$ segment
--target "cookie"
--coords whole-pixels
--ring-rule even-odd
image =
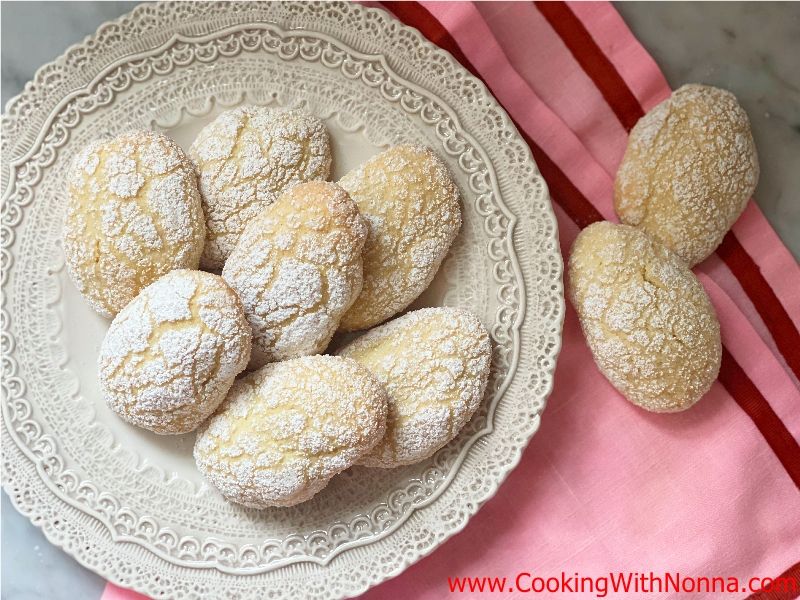
[[[127,422],[160,434],[177,434],[192,431],[218,407],[233,383],[235,376],[243,370],[248,362],[251,344],[250,329],[237,296],[219,276],[201,271],[176,270],[162,277],[147,287],[115,317],[102,344],[98,361],[100,386],[108,406]]]
[[[246,226],[262,210],[277,199],[282,192],[297,183],[328,179],[332,163],[329,135],[322,121],[314,116],[298,111],[287,111],[254,106],[242,106],[223,113],[200,131],[189,152],[198,169],[200,190],[205,213],[207,238],[201,262],[204,269],[221,270]]]
[[[338,326],[342,316],[358,295],[362,284],[362,251],[367,229],[355,204],[344,190],[332,182],[310,182],[296,185],[251,220],[225,265],[222,276],[240,297],[253,332],[253,346],[250,368],[257,368],[269,362],[318,353],[325,349]]]
[[[675,252],[691,266],[704,260],[718,247],[727,232],[743,211],[756,186],[759,175],[758,159],[747,115],[731,93],[714,87],[692,84],[683,86],[641,118],[631,132],[626,151],[616,177],[614,202],[616,211],[623,223],[640,227]]]
[[[71,167],[68,179],[68,204],[63,235],[63,245],[68,273],[78,289],[94,310],[106,317],[113,317],[145,287],[172,269],[197,268],[205,237],[204,219],[192,163],[175,142],[161,134],[148,131],[132,131],[109,140],[95,141],[78,154]]]
[[[386,391],[368,371],[350,359],[317,355],[267,365],[236,382],[222,407],[199,432],[194,449],[194,457],[201,472],[228,500],[250,507],[290,506],[308,500],[325,487],[333,476],[351,466],[381,439],[385,430],[387,405]]]
[[[636,405],[654,412],[673,412],[689,408],[707,392],[718,375],[721,357],[720,327],[714,310],[702,286],[686,264],[674,253],[638,228],[600,221],[584,229],[574,243],[569,261],[569,295],[578,314],[587,343],[601,372],[621,394]]]
[[[456,308],[425,308],[407,314],[371,330],[339,350],[338,355],[353,359],[368,369],[387,389],[389,400],[386,436],[359,461],[361,465],[388,468],[410,464],[426,459],[454,438],[472,416],[480,404],[487,384],[491,360],[491,346],[488,333],[477,317],[468,311]]]
[[[401,144],[374,157],[342,178],[339,183],[351,196],[369,225],[369,233],[364,249],[364,281],[361,293],[343,318],[340,327],[344,332],[368,328],[382,322],[403,310],[425,290],[431,282],[461,226],[460,194],[445,164],[429,148]]]

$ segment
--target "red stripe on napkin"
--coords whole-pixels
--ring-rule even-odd
[[[722,362],[718,379],[734,398],[737,403],[752,420],[784,467],[796,485],[800,488],[800,447],[761,393],[742,369],[727,349],[723,345],[722,354]]]
[[[603,220],[602,216],[597,210],[581,193],[550,158],[515,121],[514,123],[523,138],[529,146],[539,169],[548,184],[552,197],[561,207],[573,222],[582,229],[597,221]]]
[[[781,353],[796,377],[800,378],[800,335],[792,320],[773,289],[766,280],[760,269],[751,256],[746,252],[733,232],[728,232],[716,252],[723,259],[753,303]]]
[[[601,50],[583,25],[566,4],[559,2],[549,2],[537,1],[533,3],[561,38],[580,65],[593,81],[626,130],[630,131],[644,114],[641,106],[613,65]]]

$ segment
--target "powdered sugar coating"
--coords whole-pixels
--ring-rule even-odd
[[[747,115],[731,93],[714,87],[692,84],[683,86],[643,117],[633,129],[615,183],[615,209],[623,223],[641,227],[679,255],[691,266],[703,260],[713,252],[744,209],[756,186],[759,175],[758,159]]]
[[[364,280],[362,292],[342,319],[341,328],[344,332],[364,329],[380,323],[403,310],[428,287],[461,226],[460,194],[445,164],[427,147],[400,144],[374,157],[342,178],[340,184],[351,196],[369,225],[369,233],[364,249]]]
[[[368,369],[386,388],[390,400],[386,434],[382,441],[358,462],[366,466],[389,468],[414,463],[429,457],[455,437],[476,411],[483,397],[489,374],[491,359],[491,346],[488,333],[477,317],[468,311],[456,308],[425,308],[407,314],[369,331],[340,350],[338,354],[355,360]]]
[[[249,221],[287,189],[296,183],[328,179],[332,162],[329,135],[322,121],[311,115],[296,111],[284,111],[255,106],[243,106],[222,113],[212,122],[201,130],[190,149],[190,155],[197,165],[199,176],[199,183],[206,220],[207,237],[201,263],[206,269],[221,269]]]
[[[370,373],[354,361],[338,357],[318,355],[270,364],[238,380],[218,412],[199,432],[193,454],[200,470],[227,499],[250,507],[289,506],[308,500],[325,487],[333,476],[349,467],[380,440],[386,430],[387,392]]]
[[[249,358],[251,342],[250,329],[237,296],[219,276],[201,271],[176,270],[162,277],[146,288],[115,317],[105,337],[98,360],[101,389],[108,406],[126,421],[160,434],[176,434],[192,431],[219,406],[233,383],[235,376],[245,368]]]
[[[222,276],[240,296],[253,331],[253,349],[250,367],[257,368],[269,362],[318,353],[325,349],[339,324],[341,317],[354,301],[362,286],[362,250],[368,230],[355,204],[340,186],[327,182],[310,182],[296,185],[265,209],[250,222],[226,264]]]
[[[574,243],[569,261],[569,294],[578,314],[588,345],[601,372],[630,401],[648,410],[656,412],[673,412],[689,408],[706,393],[718,375],[721,357],[720,327],[715,312],[701,284],[683,261],[659,242],[640,230],[631,226],[600,222],[583,229]]]
[[[173,269],[197,268],[205,237],[204,219],[192,163],[176,143],[162,134],[148,131],[133,131],[108,140],[94,142],[78,154],[71,168],[68,183],[69,199],[64,230],[64,249],[68,271],[79,291],[97,312],[111,318],[137,295],[140,290]]]

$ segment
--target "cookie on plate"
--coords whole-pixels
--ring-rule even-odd
[[[93,142],[78,155],[72,165],[68,181],[68,203],[63,239],[67,270],[81,294],[97,312],[106,317],[113,317],[145,287],[169,271],[182,268],[193,269],[198,267],[205,237],[204,219],[192,163],[176,143],[164,135],[148,131],[131,131],[112,139]]]
[[[194,449],[194,457],[201,472],[228,500],[251,507],[291,506],[310,499],[327,485],[332,477],[351,466],[382,438],[386,423],[387,397],[383,386],[365,369],[350,359],[317,355],[267,365],[237,381],[220,409],[199,432]]]
[[[491,359],[491,347],[488,332],[475,315],[464,309],[443,307],[419,309],[369,331],[339,350],[337,354],[353,359],[368,369],[387,389],[389,400],[386,435],[370,452],[360,459],[360,465],[389,468],[418,462],[427,458],[453,439],[473,415],[482,400],[489,374]]]
[[[342,319],[341,330],[346,331],[365,329],[382,322],[403,310],[423,292],[431,282],[461,226],[460,193],[445,164],[429,148],[412,145],[399,145],[379,154],[346,175],[339,182],[356,203],[369,226],[369,233],[364,249],[364,281],[361,293]]]
[[[275,201],[282,192],[297,183],[328,178],[332,162],[329,135],[322,121],[314,116],[298,111],[290,111],[254,106],[242,106],[223,113],[200,131],[189,152],[198,169],[200,190],[205,213],[207,238],[201,262],[204,269],[221,270],[246,225],[265,207]]]
[[[233,383],[235,376],[247,366],[251,343],[250,329],[237,296],[219,276],[201,271],[176,270],[162,277],[146,288],[115,317],[102,344],[98,361],[100,386],[108,406],[125,421],[160,434],[178,434],[192,431],[218,407]]]
[[[324,350],[338,327],[341,317],[357,297],[362,285],[362,250],[366,234],[366,226],[355,204],[341,187],[331,182],[311,182],[296,185],[251,220],[226,263],[222,276],[240,296],[253,333],[253,346],[250,368],[257,368],[269,362],[318,353]]]

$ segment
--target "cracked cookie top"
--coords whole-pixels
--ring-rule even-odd
[[[112,317],[137,295],[140,290],[174,268],[197,268],[205,236],[204,220],[193,165],[176,143],[162,134],[148,131],[132,131],[110,140],[96,141],[85,148],[74,160],[68,180],[69,199],[64,230],[64,249],[68,271],[80,292],[96,311],[107,317]]]
[[[110,408],[128,422],[161,434],[185,433],[194,429],[216,409],[230,388],[236,375],[244,369],[248,361],[251,347],[250,329],[237,296],[219,276],[201,271],[177,270],[164,276],[146,288],[118,314],[112,323],[103,342],[98,360],[100,382],[104,397]]]
[[[671,412],[688,408],[707,392],[718,373],[721,357],[720,327],[715,312],[701,284],[683,261],[665,246],[637,228],[603,221],[592,225],[581,232],[574,243],[569,261],[569,295],[577,311],[588,345],[602,373],[624,396],[639,406],[655,412]]]
[[[414,463],[429,457],[455,437],[472,416],[482,400],[490,369],[492,352],[488,333],[476,315],[461,308],[439,307],[420,309],[406,314],[371,330],[341,349],[337,354],[354,359],[368,369],[387,389],[389,400],[386,436],[358,462],[365,466],[389,468]]]
[[[622,222],[640,227],[675,252],[691,266],[704,260],[718,247],[727,232],[742,212],[755,189],[759,175],[759,164],[747,114],[730,92],[709,86],[691,84],[683,86],[641,118],[631,132],[627,148],[615,180],[615,209]]]
[[[385,430],[387,403],[386,391],[368,371],[353,360],[331,356],[316,355],[270,364],[238,380],[221,408],[198,433],[194,454],[199,469],[227,499],[250,507],[289,506],[308,500],[327,485],[333,476],[354,464],[356,460],[380,440]]]
[[[341,187],[331,182],[310,182],[294,186],[252,220],[226,263],[222,276],[241,298],[247,318],[253,328],[253,349],[250,367],[257,368],[269,362],[322,352],[331,340],[343,315],[359,293],[362,283],[362,249],[366,235],[366,226],[355,204]]]
[[[460,194],[446,165],[428,147],[405,144],[393,147],[379,154],[346,175],[339,182],[356,203],[370,228],[364,248],[364,279],[362,292],[342,319],[341,330],[346,331],[365,329],[382,322],[403,310],[429,286],[461,226]]]
[[[255,106],[242,106],[223,113],[200,131],[189,152],[197,167],[206,223],[206,244],[201,260],[203,268],[218,270],[222,268],[248,222],[264,208],[276,200],[283,191],[298,183],[329,178],[332,160],[329,135],[322,121],[314,116],[298,111],[287,111]]]

